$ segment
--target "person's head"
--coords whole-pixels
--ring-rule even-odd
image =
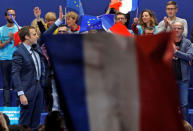
[[[8,127],[4,117],[3,113],[0,112],[0,131],[8,131]]]
[[[144,30],[144,34],[147,35],[153,35],[155,30],[155,28],[153,27],[145,27]]]
[[[63,24],[59,26],[58,29],[58,34],[67,34],[69,30],[67,26]]]
[[[73,26],[77,24],[78,20],[78,14],[72,11],[70,13],[69,11],[66,15],[66,20],[67,26],[71,28]]]
[[[139,24],[144,28],[148,26],[148,24],[151,28],[153,25],[153,27],[157,25],[158,23],[156,18],[154,14],[151,10],[147,9],[145,9],[145,11],[144,9],[140,15],[139,20]]]
[[[44,124],[45,128],[45,131],[55,131],[53,130],[60,131],[64,131],[65,127],[64,118],[60,112],[58,111],[53,111],[49,113],[48,114],[45,118]]]
[[[168,1],[166,4],[166,12],[168,16],[168,17],[173,18],[171,17],[176,17],[176,12],[177,14],[178,8],[177,3],[174,1]]]
[[[27,125],[22,125],[22,131],[31,131],[31,128]]]
[[[23,129],[21,125],[10,125],[9,127],[9,131],[23,131]]]
[[[5,14],[5,19],[6,19],[8,23],[13,24],[14,23],[10,16],[11,14],[12,16],[15,20],[16,15],[15,11],[11,8],[7,8],[9,9],[6,9]],[[9,14],[10,14],[10,15],[9,16]]]
[[[4,113],[3,114],[3,115],[7,125],[8,127],[10,125],[10,121],[8,116]]]
[[[115,23],[121,22],[123,25],[126,25],[127,21],[126,15],[120,12],[119,12],[115,14]]]
[[[36,129],[36,131],[45,131],[45,126],[43,125],[39,125]]]
[[[19,36],[21,41],[31,46],[33,44],[37,44],[37,40],[38,38],[35,28],[32,26],[24,26],[24,28],[23,26],[19,32]]]
[[[54,25],[54,23],[56,20],[56,14],[53,12],[48,12],[47,14],[46,12],[45,18],[47,25],[48,29],[53,23]]]
[[[185,131],[193,131],[193,129],[189,122],[188,122],[184,120],[184,123]]]
[[[39,27],[37,23],[37,19],[34,19],[31,24],[35,29],[37,33],[37,34],[40,38],[41,33],[39,29]],[[45,24],[44,20],[41,18],[40,17],[40,21],[44,24]]]
[[[172,30],[176,33],[176,37],[182,37],[182,35],[184,31],[184,27],[183,23],[176,21],[176,22],[172,24]]]

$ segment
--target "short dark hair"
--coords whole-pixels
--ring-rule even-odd
[[[45,131],[52,131],[54,130],[59,131],[63,131],[65,127],[64,118],[62,114],[58,111],[53,111],[49,113],[48,114],[45,119],[44,123],[45,129]]]
[[[126,14],[119,12],[116,13],[114,18],[116,19],[118,15],[123,15],[126,19]]]
[[[151,30],[152,31],[156,29],[153,27],[146,27],[145,26],[144,31],[147,30]]]
[[[177,3],[174,1],[169,1],[166,3],[166,7],[169,5],[173,5],[177,8],[178,8]]]
[[[67,27],[68,28],[66,24],[63,24],[59,25],[59,27]]]
[[[11,10],[15,10],[12,8],[7,8],[5,12],[5,16],[9,15],[8,14],[8,11]]]
[[[36,29],[32,26],[25,26],[20,29],[22,30],[19,30],[19,36],[21,41],[24,42],[25,40],[25,36],[27,36],[25,35],[30,36],[29,30],[32,29]]]

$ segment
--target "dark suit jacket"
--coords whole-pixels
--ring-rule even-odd
[[[189,40],[184,37],[183,37],[181,45],[180,50],[178,50],[175,54],[176,57],[180,58],[181,68],[182,77],[182,81],[190,80],[190,68],[189,61],[192,61],[193,59],[193,47],[191,42],[189,41],[191,40]]]
[[[13,55],[12,66],[12,77],[16,92],[23,91],[29,101],[33,99],[34,92],[35,94],[37,86],[36,88],[37,83],[36,78],[36,72],[35,65],[31,56],[31,55],[22,43],[14,53]],[[38,45],[37,47],[38,53],[40,57],[41,65],[41,74],[40,83],[44,83],[42,82],[45,81],[46,72],[46,68],[45,59],[43,54]]]

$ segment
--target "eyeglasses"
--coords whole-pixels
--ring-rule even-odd
[[[166,10],[171,10],[172,11],[176,9],[177,8],[166,8]]]

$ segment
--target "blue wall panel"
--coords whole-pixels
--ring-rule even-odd
[[[58,13],[58,6],[61,4],[64,8],[66,4],[66,0],[1,0],[0,9],[0,25],[4,25],[6,21],[4,19],[4,11],[9,7],[14,8],[16,11],[17,15],[16,19],[19,24],[23,26],[24,25],[29,25],[34,18],[33,13],[33,9],[35,6],[39,6],[42,10],[42,16],[44,16],[46,12],[51,11]],[[166,17],[165,8],[165,4],[168,0],[140,0],[139,13],[144,9],[150,9],[154,11],[158,20],[158,21],[162,20],[165,15]],[[82,0],[82,4],[86,14],[93,15],[100,15],[104,13],[105,12],[105,8],[107,7],[110,0]],[[191,25],[192,27],[193,21],[191,13],[193,12],[192,4],[193,6],[193,1],[191,0],[176,0],[179,6],[179,11],[177,15],[186,19],[187,19],[189,26],[189,30]],[[136,14],[135,12],[132,12],[132,17],[131,21]]]

